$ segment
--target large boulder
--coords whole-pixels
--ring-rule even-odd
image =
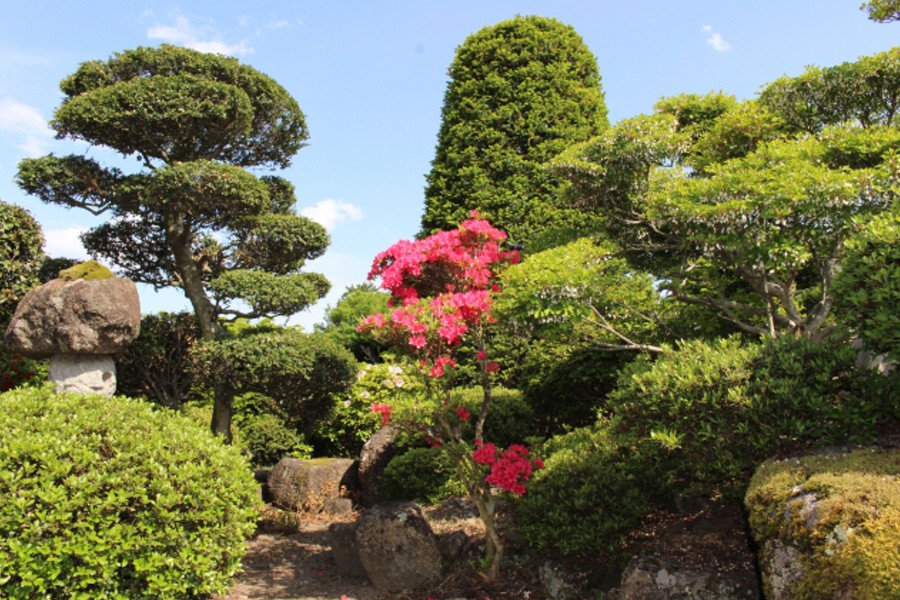
[[[33,358],[45,358],[57,355],[114,355],[123,351],[137,336],[140,330],[140,307],[137,289],[132,281],[121,278],[72,280],[54,279],[28,292],[20,302],[6,330],[5,343],[9,350]]]
[[[894,439],[866,447],[831,448],[792,458],[766,461],[756,470],[745,497],[751,531],[760,549],[759,564],[765,597],[769,600],[790,600],[802,598],[817,598],[825,600],[871,600],[900,597],[900,486],[900,448]]]
[[[340,497],[344,489],[352,488],[356,463],[350,459],[324,458],[309,460],[288,457],[280,460],[271,471],[268,478],[268,490],[272,503],[284,509],[316,513],[324,510],[329,501]]]
[[[391,459],[398,454],[395,441],[396,435],[395,430],[389,426],[384,426],[365,443],[360,453],[359,466],[359,485],[360,491],[359,502],[366,507],[371,507],[388,499],[384,486],[384,472]]]
[[[381,591],[395,593],[420,588],[440,575],[442,558],[435,535],[418,505],[412,502],[390,502],[377,505],[364,511],[357,522],[356,537],[359,558],[373,585]]]

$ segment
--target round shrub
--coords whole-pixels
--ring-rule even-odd
[[[389,497],[396,500],[409,500],[427,503],[435,503],[454,494],[464,493],[461,484],[454,485],[453,468],[447,454],[439,448],[414,448],[402,454],[394,457],[385,469],[385,488]]]
[[[47,387],[19,389],[0,395],[0,507],[0,598],[204,598],[227,589],[240,565],[245,540],[253,533],[257,514],[257,487],[247,465],[237,450],[226,446],[189,419],[168,411],[155,410],[149,404],[128,398],[55,394]]]
[[[273,414],[254,415],[242,421],[238,425],[240,444],[251,456],[251,462],[256,466],[270,466],[276,464],[282,457],[308,458],[312,449],[305,443],[302,435],[291,429],[285,424],[284,420]]]
[[[537,549],[550,549],[564,554],[603,553],[613,557],[618,555],[624,535],[639,524],[656,504],[668,485],[666,454],[662,447],[649,441],[629,442],[616,433],[614,423],[603,421],[594,427],[580,429],[550,439],[540,453],[546,457],[543,469],[539,470],[529,484],[527,493],[517,505],[516,509],[520,530],[531,546]]]

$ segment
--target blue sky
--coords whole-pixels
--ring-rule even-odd
[[[0,25],[0,199],[26,207],[41,223],[51,256],[83,257],[76,234],[99,221],[83,212],[47,206],[27,196],[13,183],[17,164],[23,157],[86,151],[84,146],[54,139],[46,124],[62,98],[57,85],[83,61],[108,58],[116,51],[168,43],[231,55],[273,77],[295,97],[305,113],[312,137],[283,174],[297,186],[297,210],[325,224],[333,239],[326,255],[307,266],[332,280],[333,292],[324,300],[289,321],[311,328],[348,285],[363,282],[374,255],[399,239],[415,235],[422,212],[425,180],[434,152],[447,73],[456,47],[477,30],[521,14],[553,17],[575,28],[598,60],[611,122],[650,111],[657,98],[678,94],[719,91],[751,99],[764,84],[784,74],[798,75],[806,65],[830,66],[900,45],[900,24],[872,24],[858,8],[859,0],[686,0],[679,2],[640,0],[374,0],[284,1],[47,1],[37,0],[5,4]],[[143,311],[177,310],[188,306],[177,289],[159,294],[141,288]],[[113,155],[94,150],[89,153],[101,161]]]

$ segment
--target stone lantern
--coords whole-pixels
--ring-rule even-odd
[[[115,392],[116,384],[114,355],[121,353],[138,335],[140,328],[140,305],[136,286],[131,280],[115,277],[110,270],[93,260],[60,272],[60,277],[29,291],[19,303],[5,334],[5,344],[10,351],[32,358],[50,358],[49,376],[59,390],[85,394],[98,393],[110,396]]]

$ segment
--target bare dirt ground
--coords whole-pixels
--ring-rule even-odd
[[[443,580],[432,582],[428,589],[406,594],[387,594],[377,591],[367,580],[351,580],[337,575],[329,543],[329,525],[337,521],[355,521],[359,513],[330,517],[302,517],[298,522],[296,517],[270,508],[265,511],[259,532],[250,540],[242,571],[229,593],[213,600],[470,600],[546,600],[534,568],[525,561],[513,559],[505,563],[499,581],[488,584],[476,568],[481,549],[479,543],[483,538],[483,527],[477,518],[445,511],[438,507],[427,507],[424,511],[436,535],[460,530],[469,535],[471,550],[469,557],[455,565]]]
[[[478,541],[482,531],[479,519],[444,513],[437,507],[428,507],[425,513],[436,533],[441,534],[456,530],[464,531],[474,543],[470,559],[457,564],[442,581],[433,582],[429,589],[409,594],[385,594],[379,592],[365,580],[348,580],[337,575],[329,544],[328,526],[335,521],[352,521],[359,517],[357,513],[334,517],[303,517],[298,524],[297,517],[272,509],[266,511],[259,530],[249,544],[248,552],[243,562],[244,568],[229,593],[213,600],[548,600],[537,575],[537,564],[546,557],[522,555],[512,542],[498,582],[487,584],[477,570]],[[720,572],[753,570],[753,554],[742,528],[740,511],[737,507],[706,508],[692,514],[659,513],[648,517],[643,527],[629,536],[632,548],[673,558],[677,565],[690,569],[709,569]],[[603,571],[601,560],[583,559],[569,566],[572,571]]]

